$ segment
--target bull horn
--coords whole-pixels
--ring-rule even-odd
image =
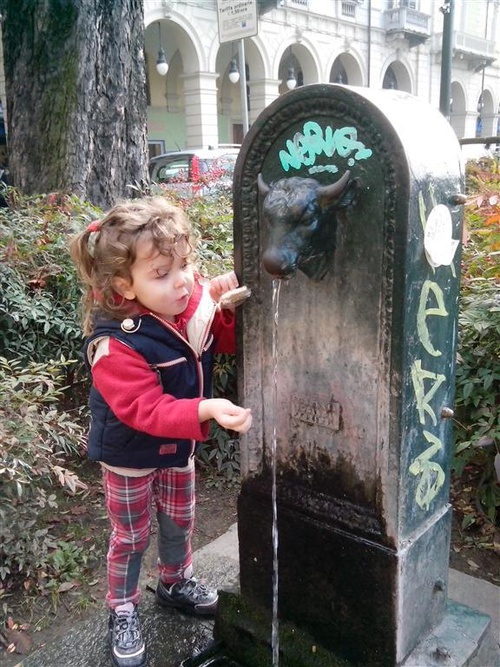
[[[350,170],[347,170],[344,174],[339,180],[332,184],[325,186],[320,186],[317,190],[317,196],[325,199],[330,200],[341,194],[348,182],[350,177]]]
[[[265,197],[267,195],[271,188],[267,185],[263,178],[261,173],[259,173],[258,176],[257,180],[258,188],[260,194]]]

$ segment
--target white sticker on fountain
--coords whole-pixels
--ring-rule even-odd
[[[449,209],[444,204],[439,204],[433,208],[428,217],[425,228],[424,247],[427,259],[430,265],[434,268],[441,266],[448,266],[452,263],[459,241],[452,238],[452,221]]]

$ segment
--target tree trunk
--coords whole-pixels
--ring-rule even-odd
[[[117,199],[134,195],[129,185],[145,182],[147,172],[146,103],[145,85],[143,0],[1,0],[8,129],[9,167],[13,184],[26,194],[45,193],[56,191],[73,193],[103,208],[111,206]]]

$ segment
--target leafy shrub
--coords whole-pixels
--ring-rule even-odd
[[[222,428],[215,421],[212,425],[210,437],[206,442],[201,443],[198,458],[202,465],[209,471],[213,472],[212,483],[217,485],[223,481],[233,483],[239,483],[240,465],[240,451],[238,434]],[[216,355],[214,366],[214,394],[237,402],[236,377],[236,366],[234,357],[226,354]]]
[[[71,469],[71,462],[80,457],[86,428],[77,409],[66,409],[68,402],[65,392],[71,384],[71,396],[75,397],[81,363],[77,357],[82,343],[79,306],[80,288],[67,248],[67,237],[71,230],[70,219],[81,219],[86,225],[98,212],[74,197],[53,195],[22,198],[14,189],[9,189],[9,207],[0,209],[0,350],[0,383],[2,387],[0,398],[0,518],[2,526],[0,541],[0,578],[6,587],[19,580],[37,581],[42,570],[57,577],[52,561],[58,547],[49,529],[39,520],[45,511],[53,511],[58,505],[56,488],[60,485],[73,493],[83,486]]]
[[[59,483],[73,493],[84,486],[75,474],[66,467],[66,459],[80,452],[84,442],[84,429],[78,416],[60,409],[65,368],[71,361],[51,361],[44,364],[30,362],[26,367],[18,360],[10,361],[0,356],[0,382],[2,389],[0,396],[0,474],[2,482],[0,489],[0,517],[2,528],[0,539],[0,580],[15,577],[34,578],[39,570],[49,566],[52,551],[57,547],[47,528],[39,528],[38,521],[40,512],[47,508],[55,509],[58,505],[53,483]]]
[[[17,195],[11,198],[15,203],[14,207],[0,209],[0,348],[5,356],[22,360],[43,362],[48,359],[69,358],[76,360],[82,343],[79,305],[81,290],[67,247],[68,236],[72,231],[72,221],[79,220],[85,224],[98,215],[97,210],[74,197],[54,195],[26,198]],[[69,382],[73,381],[72,375],[77,362],[65,366]]]
[[[469,188],[474,189],[466,210],[466,224],[469,237],[463,252],[462,289],[459,314],[459,334],[456,379],[456,427],[455,451],[453,465],[456,475],[462,475],[466,466],[475,466],[481,469],[476,494],[480,506],[490,521],[495,522],[499,518],[500,497],[500,178],[496,161],[469,164],[467,177]],[[468,516],[464,519],[469,523],[472,519]]]

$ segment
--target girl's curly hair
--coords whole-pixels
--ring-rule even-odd
[[[194,254],[196,244],[194,234],[189,221],[181,209],[170,204],[163,197],[153,197],[118,203],[101,220],[93,222],[83,231],[72,238],[70,242],[70,251],[85,288],[82,301],[84,334],[89,335],[93,329],[93,323],[97,314],[116,319],[121,319],[131,315],[131,303],[119,296],[113,287],[114,280],[119,277],[131,280],[131,268],[135,261],[139,242],[152,242],[154,249],[166,256],[178,255],[182,257],[190,257]]]

